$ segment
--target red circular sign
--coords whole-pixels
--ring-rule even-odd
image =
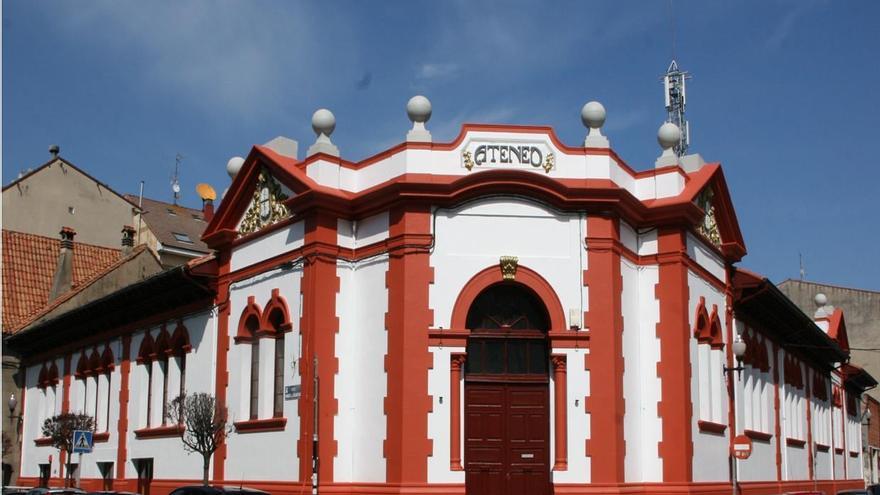
[[[749,458],[752,451],[752,442],[750,438],[744,435],[738,435],[733,440],[731,448],[733,456],[737,459],[743,460]]]

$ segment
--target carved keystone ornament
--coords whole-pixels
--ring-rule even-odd
[[[514,280],[515,278],[518,265],[518,258],[514,256],[500,256],[500,267],[502,274],[503,280]]]

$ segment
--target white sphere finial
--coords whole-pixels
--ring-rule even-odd
[[[590,101],[583,106],[581,112],[581,118],[584,126],[590,129],[597,129],[602,127],[606,119],[606,111],[603,105],[597,101]]]
[[[318,109],[320,110],[315,111],[312,117],[312,127],[316,135],[320,136],[322,134],[329,137],[335,129],[336,122],[335,117],[332,112],[324,108]]]
[[[410,98],[406,106],[406,110],[410,121],[416,123],[425,123],[430,119],[432,112],[432,108],[430,100],[426,97],[421,95],[417,95]]]
[[[667,122],[660,126],[657,136],[658,142],[663,150],[668,150],[673,148],[680,141],[681,133],[680,129],[673,123]]]
[[[229,176],[234,179],[240,170],[244,163],[245,159],[239,156],[234,156],[227,161],[226,170]]]
[[[824,307],[827,303],[828,300],[826,295],[823,293],[817,293],[815,297],[814,298],[814,302],[817,307]]]

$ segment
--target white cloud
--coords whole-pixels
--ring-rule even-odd
[[[771,34],[766,40],[765,45],[769,50],[778,50],[782,45],[794,32],[796,28],[796,24],[800,18],[804,16],[813,6],[811,3],[805,1],[797,4],[786,13],[776,25]]]
[[[425,63],[418,67],[416,77],[420,79],[434,79],[452,77],[458,72],[459,68],[457,64],[447,63]]]

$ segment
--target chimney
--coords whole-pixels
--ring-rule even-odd
[[[209,222],[212,220],[214,213],[214,209],[213,200],[208,198],[203,198],[203,207],[202,211],[205,222]]]
[[[69,291],[72,287],[73,251],[74,246],[73,239],[76,234],[75,230],[69,227],[62,227],[60,233],[61,241],[59,254],[49,299],[50,302],[54,300],[59,296]]]
[[[133,248],[134,242],[135,229],[131,226],[127,225],[122,228],[121,253],[121,257],[124,258],[128,256],[131,252]]]

